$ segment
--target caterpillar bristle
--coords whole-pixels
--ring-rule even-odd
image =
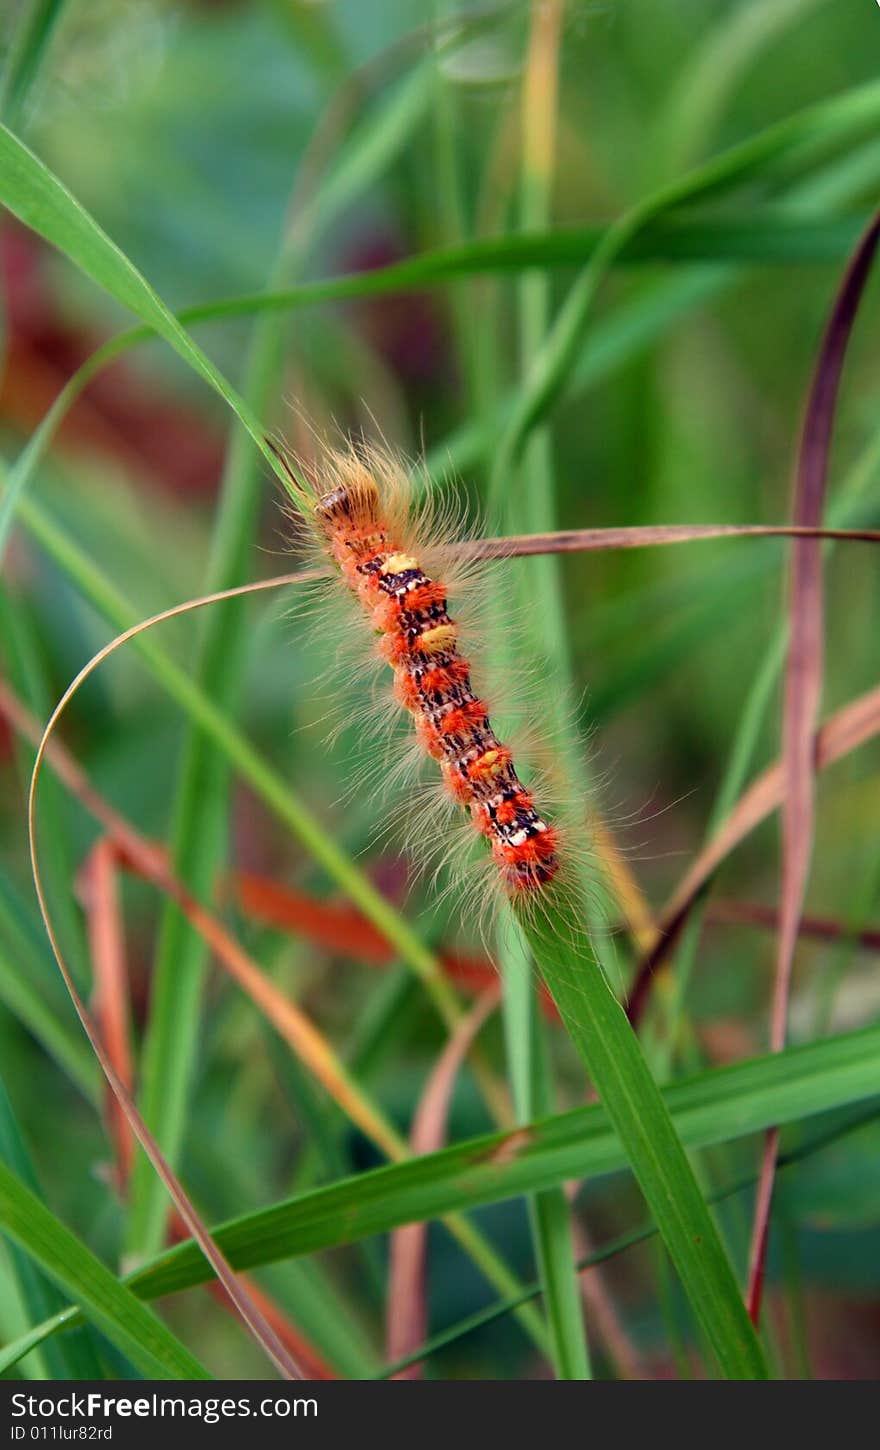
[[[499,739],[490,722],[489,707],[473,688],[470,662],[462,649],[458,624],[449,612],[447,583],[432,570],[427,510],[414,508],[406,471],[387,452],[329,450],[306,470],[309,494],[296,493],[304,520],[359,604],[376,637],[377,653],[390,666],[394,679],[394,697],[413,720],[415,737],[423,753],[438,763],[447,796],[468,814],[472,828],[489,844],[489,855],[505,893],[517,900],[545,891],[560,871],[560,832],[540,811],[533,794],[518,775],[511,748]]]

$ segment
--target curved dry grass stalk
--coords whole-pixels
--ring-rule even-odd
[[[27,810],[30,858],[34,883],[44,927],[71,1000],[108,1083],[134,1133],[163,1182],[183,1222],[197,1242],[250,1332],[285,1379],[302,1378],[298,1365],[235,1274],[211,1236],[152,1135],[105,1047],[100,1033],[78,991],[54,928],[43,886],[36,836],[36,792],[43,761],[54,731],[72,697],[103,660],[129,640],[159,622],[214,602],[217,596],[212,595],[174,607],[133,627],[99,651],[83,668],[65,692],[48,721],[38,745],[29,787]],[[245,586],[229,593],[251,592],[255,586]],[[156,866],[154,850],[148,854],[151,870]]]

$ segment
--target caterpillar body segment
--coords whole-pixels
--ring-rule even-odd
[[[419,747],[438,762],[447,794],[468,811],[474,827],[487,841],[506,892],[522,899],[539,892],[559,872],[559,831],[539,813],[533,795],[518,777],[510,749],[493,733],[487,705],[473,689],[468,661],[460,650],[457,622],[449,615],[446,586],[432,575],[393,494],[380,489],[372,472],[354,455],[332,457],[332,487],[323,491],[315,479],[310,511],[319,536],[352,593],[356,595],[377,636],[379,652],[394,672],[394,698],[412,717]]]

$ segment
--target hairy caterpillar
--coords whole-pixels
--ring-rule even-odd
[[[395,702],[410,714],[419,751],[437,762],[447,797],[454,801],[489,847],[489,858],[505,895],[531,909],[561,870],[561,829],[542,812],[532,792],[518,776],[511,748],[493,731],[488,706],[472,683],[470,662],[462,649],[458,624],[448,605],[447,569],[452,559],[442,536],[455,531],[427,506],[415,506],[407,473],[380,450],[326,450],[315,465],[294,468],[278,449],[296,506],[295,524],[345,584],[374,631],[375,651],[393,673]]]

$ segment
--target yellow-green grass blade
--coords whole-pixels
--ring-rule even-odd
[[[38,1197],[22,1184],[4,1163],[0,1162],[0,1228],[43,1269],[65,1294],[82,1307],[83,1313],[149,1377],[165,1379],[209,1379],[209,1372],[133,1292],[117,1280],[101,1261],[45,1207]]]

